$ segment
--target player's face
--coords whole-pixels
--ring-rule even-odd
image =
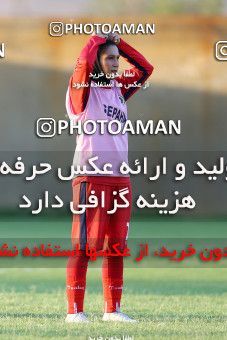
[[[102,69],[105,74],[115,73],[118,71],[119,65],[119,60],[120,54],[119,56],[119,51],[116,45],[111,45],[107,47],[101,55],[100,58],[100,62]]]

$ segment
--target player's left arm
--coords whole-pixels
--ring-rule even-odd
[[[119,50],[120,55],[130,63],[133,67],[128,70],[123,71],[126,73],[130,73],[134,74],[133,77],[128,77],[123,74],[119,77],[115,77],[117,81],[122,84],[121,91],[126,101],[137,91],[141,88],[139,87],[130,87],[127,85],[135,83],[136,85],[140,83],[142,86],[152,73],[154,69],[153,65],[149,63],[143,55],[130,45],[121,38],[117,46]]]

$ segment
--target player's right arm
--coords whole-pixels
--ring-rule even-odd
[[[93,71],[93,67],[97,56],[98,46],[106,42],[106,37],[97,35],[93,35],[88,41],[86,45],[82,50],[75,66],[72,76],[70,77],[68,89],[66,98],[66,102],[67,112],[69,112],[68,107],[70,110],[70,114],[77,115],[84,111],[87,103],[90,91],[90,85],[91,79],[88,75]],[[76,83],[83,84],[89,84],[88,87],[75,88],[74,83],[76,86]]]

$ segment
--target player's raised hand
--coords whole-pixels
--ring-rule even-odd
[[[116,45],[119,44],[120,40],[120,37],[118,33],[109,33],[108,36],[108,40],[113,41]]]

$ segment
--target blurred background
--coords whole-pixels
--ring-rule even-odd
[[[149,79],[150,85],[147,89],[138,91],[128,102],[128,114],[133,122],[137,119],[148,120],[181,120],[182,131],[180,136],[149,135],[143,136],[129,136],[130,161],[138,157],[147,156],[154,160],[153,165],[165,155],[171,164],[182,161],[190,166],[198,160],[207,161],[207,166],[211,166],[217,161],[219,156],[225,156],[226,147],[227,101],[227,62],[216,60],[215,55],[215,43],[220,40],[227,40],[227,2],[223,0],[179,0],[153,1],[117,0],[113,2],[84,0],[79,1],[35,0],[6,0],[0,3],[0,42],[5,42],[5,58],[0,60],[0,109],[1,113],[0,130],[0,150],[1,160],[13,165],[19,155],[28,166],[42,162],[49,162],[57,166],[71,165],[75,147],[75,136],[65,134],[47,139],[39,139],[35,133],[35,121],[42,116],[57,119],[66,119],[65,100],[65,92],[78,55],[88,39],[88,35],[76,35],[70,34],[59,37],[50,37],[47,27],[51,21],[61,21],[65,23],[154,23],[156,28],[155,35],[123,35],[124,39],[144,55],[154,66],[154,71]],[[188,178],[181,183],[174,183],[172,177],[161,178],[156,182],[150,182],[142,176],[132,177],[134,201],[140,193],[145,194],[155,192],[161,199],[171,194],[177,187],[184,196],[190,193],[198,204],[195,210],[178,212],[180,215],[201,216],[221,216],[226,215],[227,200],[225,187],[227,182],[222,179],[212,183],[205,178],[194,178],[189,171]],[[71,182],[57,182],[56,176],[46,174],[30,183],[24,180],[24,176],[0,176],[0,206],[2,210],[17,210],[23,193],[36,200],[46,189],[51,193],[59,193],[66,202],[71,198]],[[134,205],[134,213],[158,213],[153,211],[139,211]],[[130,66],[121,59],[121,70]]]
[[[26,168],[25,175],[0,175],[0,233],[2,244],[33,246],[41,243],[55,245],[70,243],[72,217],[67,209],[44,209],[40,215],[31,215],[31,209],[19,209],[23,194],[30,198],[36,209],[38,201],[47,189],[52,197],[57,194],[67,203],[72,197],[71,181],[58,182],[55,171],[38,177],[33,182],[25,181],[25,176],[31,175],[31,167],[42,162],[50,163],[54,169],[68,167],[72,164],[75,147],[75,136],[65,134],[51,138],[38,138],[35,132],[35,122],[42,117],[66,120],[65,93],[79,53],[88,40],[89,36],[68,34],[61,37],[50,37],[47,26],[54,20],[67,23],[154,23],[156,28],[155,35],[124,35],[123,38],[145,56],[154,66],[154,71],[149,80],[151,86],[137,92],[128,102],[128,116],[133,120],[181,120],[182,135],[163,135],[129,136],[129,162],[147,156],[151,159],[150,175],[154,174],[156,164],[166,155],[169,174],[153,182],[142,176],[132,176],[134,203],[140,193],[147,197],[153,192],[162,202],[164,198],[173,198],[173,191],[178,190],[181,196],[191,194],[197,204],[194,210],[181,209],[175,216],[161,216],[153,209],[139,210],[133,205],[133,217],[130,223],[129,237],[137,252],[140,248],[141,240],[149,243],[151,254],[159,241],[170,249],[184,249],[196,240],[197,250],[226,243],[227,233],[226,225],[227,195],[225,173],[212,182],[205,177],[192,176],[193,164],[200,159],[209,169],[218,163],[219,156],[227,156],[227,62],[215,59],[215,45],[217,41],[227,40],[227,0],[221,0],[104,0],[0,0],[0,44],[5,42],[5,58],[0,60],[0,163],[5,161],[14,168],[17,157],[21,156]],[[0,273],[1,283],[0,296],[2,303],[0,322],[1,334],[6,338],[69,339],[108,336],[128,336],[151,339],[152,335],[159,338],[214,338],[226,338],[226,287],[227,275],[225,257],[218,263],[215,259],[204,263],[193,257],[180,264],[163,258],[155,260],[154,256],[134,264],[134,268],[125,268],[124,277],[125,285],[122,303],[123,311],[141,321],[139,327],[103,325],[97,321],[102,315],[103,298],[101,288],[101,272],[93,267],[88,273],[88,283],[85,298],[86,311],[93,322],[90,327],[68,327],[64,322],[66,308],[65,285],[65,268],[67,258],[26,258],[21,256],[8,258],[0,256]],[[174,164],[184,162],[187,168],[186,179],[180,182],[174,181]],[[121,70],[130,65],[121,60]]]

